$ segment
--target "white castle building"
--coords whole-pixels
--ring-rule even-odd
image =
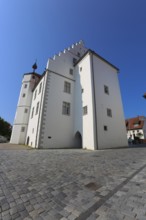
[[[14,122],[10,143],[21,144],[25,144],[37,148],[81,148],[93,150],[100,149],[127,146],[127,138],[120,91],[118,79],[119,69],[93,51],[85,47],[82,41],[80,41],[47,61],[46,70],[42,76],[34,72],[24,74]]]

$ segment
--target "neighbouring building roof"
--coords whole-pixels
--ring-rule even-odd
[[[138,117],[127,119],[125,121],[127,131],[128,130],[132,130],[143,129],[145,117],[143,116],[136,116]]]

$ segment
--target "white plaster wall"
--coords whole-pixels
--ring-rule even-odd
[[[21,129],[23,127],[19,125],[15,125],[14,129],[13,130],[10,143],[15,144],[24,144],[25,142],[24,141],[26,136],[27,126],[28,125],[22,126],[25,127],[25,132],[21,132]]]
[[[143,136],[140,137],[140,139],[144,139],[144,134],[144,130],[143,129],[140,129],[136,130],[128,130],[127,135],[127,140],[130,136],[131,134],[131,138],[134,139],[134,135],[133,137],[134,133],[136,137],[137,135],[137,133],[141,132],[139,133],[143,134]]]
[[[41,124],[40,147],[43,148],[69,148],[74,146],[74,107],[74,103],[75,101],[74,96],[75,72],[72,76],[70,73],[70,69],[74,69],[73,58],[80,59],[77,52],[79,52],[81,56],[88,50],[84,46],[83,41],[75,44],[61,52],[57,55],[55,55],[53,59],[49,59],[47,64],[47,68],[49,72],[46,91],[45,93],[45,97],[43,110],[43,114]],[[63,101],[70,103],[71,107],[71,112],[70,116],[64,115],[62,113],[62,105]],[[64,92],[64,82],[67,81],[71,83],[71,94],[69,94]]]
[[[15,128],[13,125],[13,130],[12,131],[10,143],[13,144],[19,144],[20,143],[20,139],[21,127],[20,125],[15,125]]]
[[[40,81],[37,86],[33,92],[32,100],[31,104],[31,108],[30,112],[29,121],[27,132],[25,143],[27,143],[27,139],[29,136],[29,146],[32,146],[34,148],[38,148],[38,140],[40,129],[40,122],[42,110],[42,106],[43,102],[42,100],[44,85],[46,77],[45,75]],[[39,106],[38,113],[36,116],[36,110],[37,104],[39,101]],[[33,118],[31,118],[32,110],[34,106],[34,111]],[[40,84],[42,83],[42,86],[40,94],[39,92]],[[35,99],[34,100],[35,93],[37,90],[37,94]]]
[[[74,75],[70,75],[69,72],[70,68],[74,69],[73,58],[76,58],[78,60],[81,58],[77,56],[78,51],[81,55],[81,56],[88,50],[83,46],[85,45],[81,42],[82,43],[75,44],[70,47],[62,52],[61,52],[57,55],[55,55],[53,59],[49,59],[46,68],[55,72],[62,74],[64,76],[69,77],[73,79],[74,79]]]
[[[32,74],[25,74],[23,77],[22,84],[19,97],[18,102],[17,108],[14,121],[12,132],[10,143],[20,144],[24,144],[25,142],[29,117],[31,103],[32,97],[32,90],[39,79],[36,75],[34,80],[32,77]],[[21,130],[22,127],[25,127],[25,131],[23,133]],[[28,110],[28,112],[26,114],[25,111],[26,107]],[[27,88],[25,88],[25,84],[27,84]],[[25,97],[23,97],[23,94],[25,94]]]
[[[114,147],[127,146],[127,139],[123,109],[121,98],[120,89],[119,85],[118,78],[117,70],[112,67],[102,60],[94,55],[93,56],[94,74],[95,86],[96,100],[97,122],[98,143],[98,147],[99,149],[108,148]],[[109,90],[109,95],[105,94],[104,89],[104,85],[108,86]],[[107,114],[107,108],[111,109],[112,111],[112,117],[108,117]],[[104,131],[104,125],[108,126],[108,131]]]
[[[76,111],[75,118],[75,131],[80,131],[82,135],[83,147],[84,148],[92,150],[96,149],[95,148],[96,142],[95,144],[94,126],[94,122],[93,103],[92,84],[91,73],[90,58],[88,53],[77,66],[76,69],[76,79],[77,83],[75,91],[75,113]],[[87,105],[88,111],[87,115],[83,115],[83,107]],[[81,90],[80,92],[81,87],[83,90],[82,97],[82,101],[80,96]],[[82,71],[80,71],[80,68],[82,68]]]
[[[74,107],[73,109],[74,101],[74,81],[72,80],[67,79],[63,77],[53,73],[49,73],[47,87],[48,85],[48,87],[46,91],[48,91],[45,95],[45,112],[43,109],[43,117],[44,117],[42,121],[43,125],[43,127],[41,130],[42,143],[41,148],[69,148],[73,147],[73,125]],[[68,102],[72,105],[71,106],[70,115],[63,115],[62,112],[62,105],[63,101]],[[69,94],[64,92],[64,82],[67,81],[71,83],[71,93]],[[62,68],[59,72],[63,72]],[[50,138],[47,137],[52,137]]]

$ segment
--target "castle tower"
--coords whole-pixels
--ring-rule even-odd
[[[17,108],[14,121],[12,132],[10,143],[15,144],[25,144],[26,140],[26,136],[29,118],[30,113],[30,109],[32,100],[33,90],[35,86],[38,82],[39,81],[41,76],[39,74],[35,73],[35,69],[37,69],[37,67],[36,63],[31,67],[33,68],[33,72],[24,74],[22,82],[22,84],[19,97]]]

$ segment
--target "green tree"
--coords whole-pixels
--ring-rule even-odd
[[[11,124],[6,121],[2,118],[0,116],[0,135],[1,135],[9,139],[10,139],[11,134],[12,130],[12,128]]]

